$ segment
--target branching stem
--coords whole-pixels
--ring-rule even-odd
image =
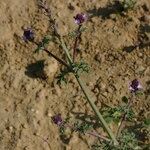
[[[55,55],[49,51],[45,48],[42,48],[42,50],[46,52],[49,56],[51,56],[55,59],[61,64],[68,68],[69,68],[69,66],[66,62],[59,58]],[[38,43],[34,41],[32,42],[38,46]]]
[[[78,74],[74,73],[75,78],[76,76],[77,81],[85,96],[91,107],[97,116],[99,120],[103,126],[103,127],[106,131],[116,146],[117,144],[118,146],[118,140],[117,142],[116,138],[111,130],[108,126],[103,117],[94,103],[94,101],[92,97],[90,97],[90,95],[88,91],[86,86],[84,84],[82,80],[80,79]],[[52,19],[51,12],[50,10],[48,11],[49,8],[45,7],[45,3],[41,3],[40,5],[41,5],[44,10],[45,8],[45,10],[48,14],[48,16],[52,23],[55,33],[58,33],[54,35],[57,36],[58,39],[60,43],[60,45],[64,51],[69,63],[70,68],[74,67],[72,66],[74,62],[74,58],[73,57],[73,61],[69,53],[69,51],[65,43],[57,31],[56,24],[54,19]],[[73,53],[76,53],[76,48],[78,39],[77,38],[75,44],[74,48],[75,52]],[[74,54],[73,54],[74,56],[76,55]],[[52,56],[51,53],[50,55]]]

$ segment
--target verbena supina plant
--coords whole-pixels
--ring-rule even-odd
[[[93,136],[100,138],[100,139],[105,142],[101,144],[103,145],[106,149],[109,144],[109,148],[118,146],[122,144],[129,146],[127,141],[129,140],[129,136],[126,135],[125,132],[122,132],[124,122],[127,120],[132,120],[134,114],[131,108],[132,105],[135,97],[137,93],[142,87],[137,79],[134,80],[130,83],[129,88],[130,92],[131,90],[131,98],[123,97],[124,102],[125,100],[125,105],[111,108],[109,107],[99,110],[95,104],[93,98],[89,93],[89,91],[80,76],[82,72],[88,72],[89,68],[87,64],[83,61],[79,61],[79,62],[76,61],[77,51],[78,46],[80,42],[81,35],[85,28],[83,25],[88,19],[88,15],[84,13],[80,13],[75,16],[74,19],[75,24],[77,24],[77,29],[76,29],[71,33],[69,35],[73,36],[75,40],[74,41],[73,50],[71,51],[68,47],[63,36],[58,32],[56,20],[53,17],[51,11],[45,2],[40,1],[39,6],[40,8],[44,9],[45,12],[49,19],[49,25],[52,31],[51,35],[46,35],[40,43],[35,42],[35,35],[32,29],[30,28],[25,29],[24,32],[23,38],[26,42],[30,41],[37,45],[37,50],[36,48],[35,52],[43,51],[47,53],[47,54],[55,59],[61,64],[65,67],[61,70],[61,72],[58,76],[58,81],[60,84],[63,80],[63,82],[67,82],[67,80],[66,76],[70,73],[72,73],[76,79],[86,99],[98,118],[99,122],[107,133],[109,137],[105,137],[101,135],[96,132],[88,132],[86,131],[93,127],[92,126],[82,122],[74,122],[76,123],[70,125],[69,123],[69,119],[62,119],[61,114],[56,114],[56,115],[52,117],[53,122],[59,126],[62,135],[64,132],[66,127],[67,128],[71,128],[72,131],[77,131],[81,133],[86,133]],[[48,42],[53,42],[59,45],[63,51],[66,57],[66,62],[65,60],[58,57],[51,52],[47,50],[46,46],[50,43]],[[111,129],[109,128],[109,124],[112,120],[117,122],[118,124],[118,128],[116,132],[117,133],[113,133]],[[123,141],[124,137],[126,139]]]

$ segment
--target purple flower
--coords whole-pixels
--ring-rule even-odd
[[[58,114],[54,116],[53,115],[52,119],[55,124],[60,125],[61,125],[63,121],[61,117],[61,114]]]
[[[23,34],[23,38],[26,42],[29,41],[33,41],[34,39],[34,33],[31,28],[26,28],[28,29],[25,29]]]
[[[74,17],[75,21],[76,24],[80,25],[86,21],[87,19],[87,15],[82,13],[78,14]]]
[[[141,89],[142,89],[142,87],[140,83],[137,79],[134,79],[130,84],[129,89],[131,92],[135,92]]]

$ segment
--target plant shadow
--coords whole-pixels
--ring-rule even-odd
[[[31,78],[35,78],[46,79],[45,75],[44,74],[44,60],[40,60],[36,62],[28,65],[26,68],[25,74],[29,77]]]
[[[91,15],[91,19],[93,17],[97,17],[95,16],[100,17],[101,15],[102,19],[106,19],[110,18],[110,15],[113,14],[121,14],[123,11],[124,10],[119,1],[116,1],[112,4],[110,4],[106,7],[102,8],[98,8],[98,9],[95,8],[91,10],[86,11]]]
[[[93,126],[93,130],[94,128],[95,130],[100,127],[102,127],[102,126],[99,122],[97,117],[90,115],[88,115],[84,113],[79,112],[75,112],[71,111],[71,113],[75,115],[75,119],[79,120],[89,125],[92,125]]]
[[[133,132],[135,134],[135,138],[139,140],[137,141],[142,141],[140,142],[144,143],[149,140],[149,134],[148,129],[147,131],[145,127],[144,129],[142,123],[137,123],[139,124],[135,124],[134,126],[128,126],[127,128],[129,132]]]

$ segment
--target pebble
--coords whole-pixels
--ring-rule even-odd
[[[103,92],[102,95],[106,97],[108,96],[108,92]]]
[[[97,88],[96,88],[92,91],[96,94],[99,93],[99,89]]]
[[[115,14],[111,14],[110,17],[112,20],[116,21],[117,17],[117,15]]]
[[[31,108],[31,112],[35,112],[35,109],[33,108]]]
[[[9,131],[12,132],[13,130],[13,126],[9,126]]]
[[[48,118],[49,117],[50,117],[54,116],[50,113],[47,113]]]
[[[138,57],[143,58],[143,53],[140,53],[139,51],[138,56]]]
[[[34,112],[37,114],[39,114],[39,111],[37,110]]]
[[[45,89],[41,89],[40,91],[36,93],[36,99],[39,100],[45,100],[46,94],[46,93]]]
[[[100,85],[101,90],[104,90],[106,88],[106,84],[105,84],[101,82]]]
[[[108,87],[107,90],[109,93],[113,93],[113,91],[114,91],[112,87]]]
[[[56,60],[52,58],[50,59],[48,59],[44,61],[44,71],[43,69],[45,77],[49,79],[47,80],[53,80],[54,76],[56,73],[58,69],[58,64]]]

